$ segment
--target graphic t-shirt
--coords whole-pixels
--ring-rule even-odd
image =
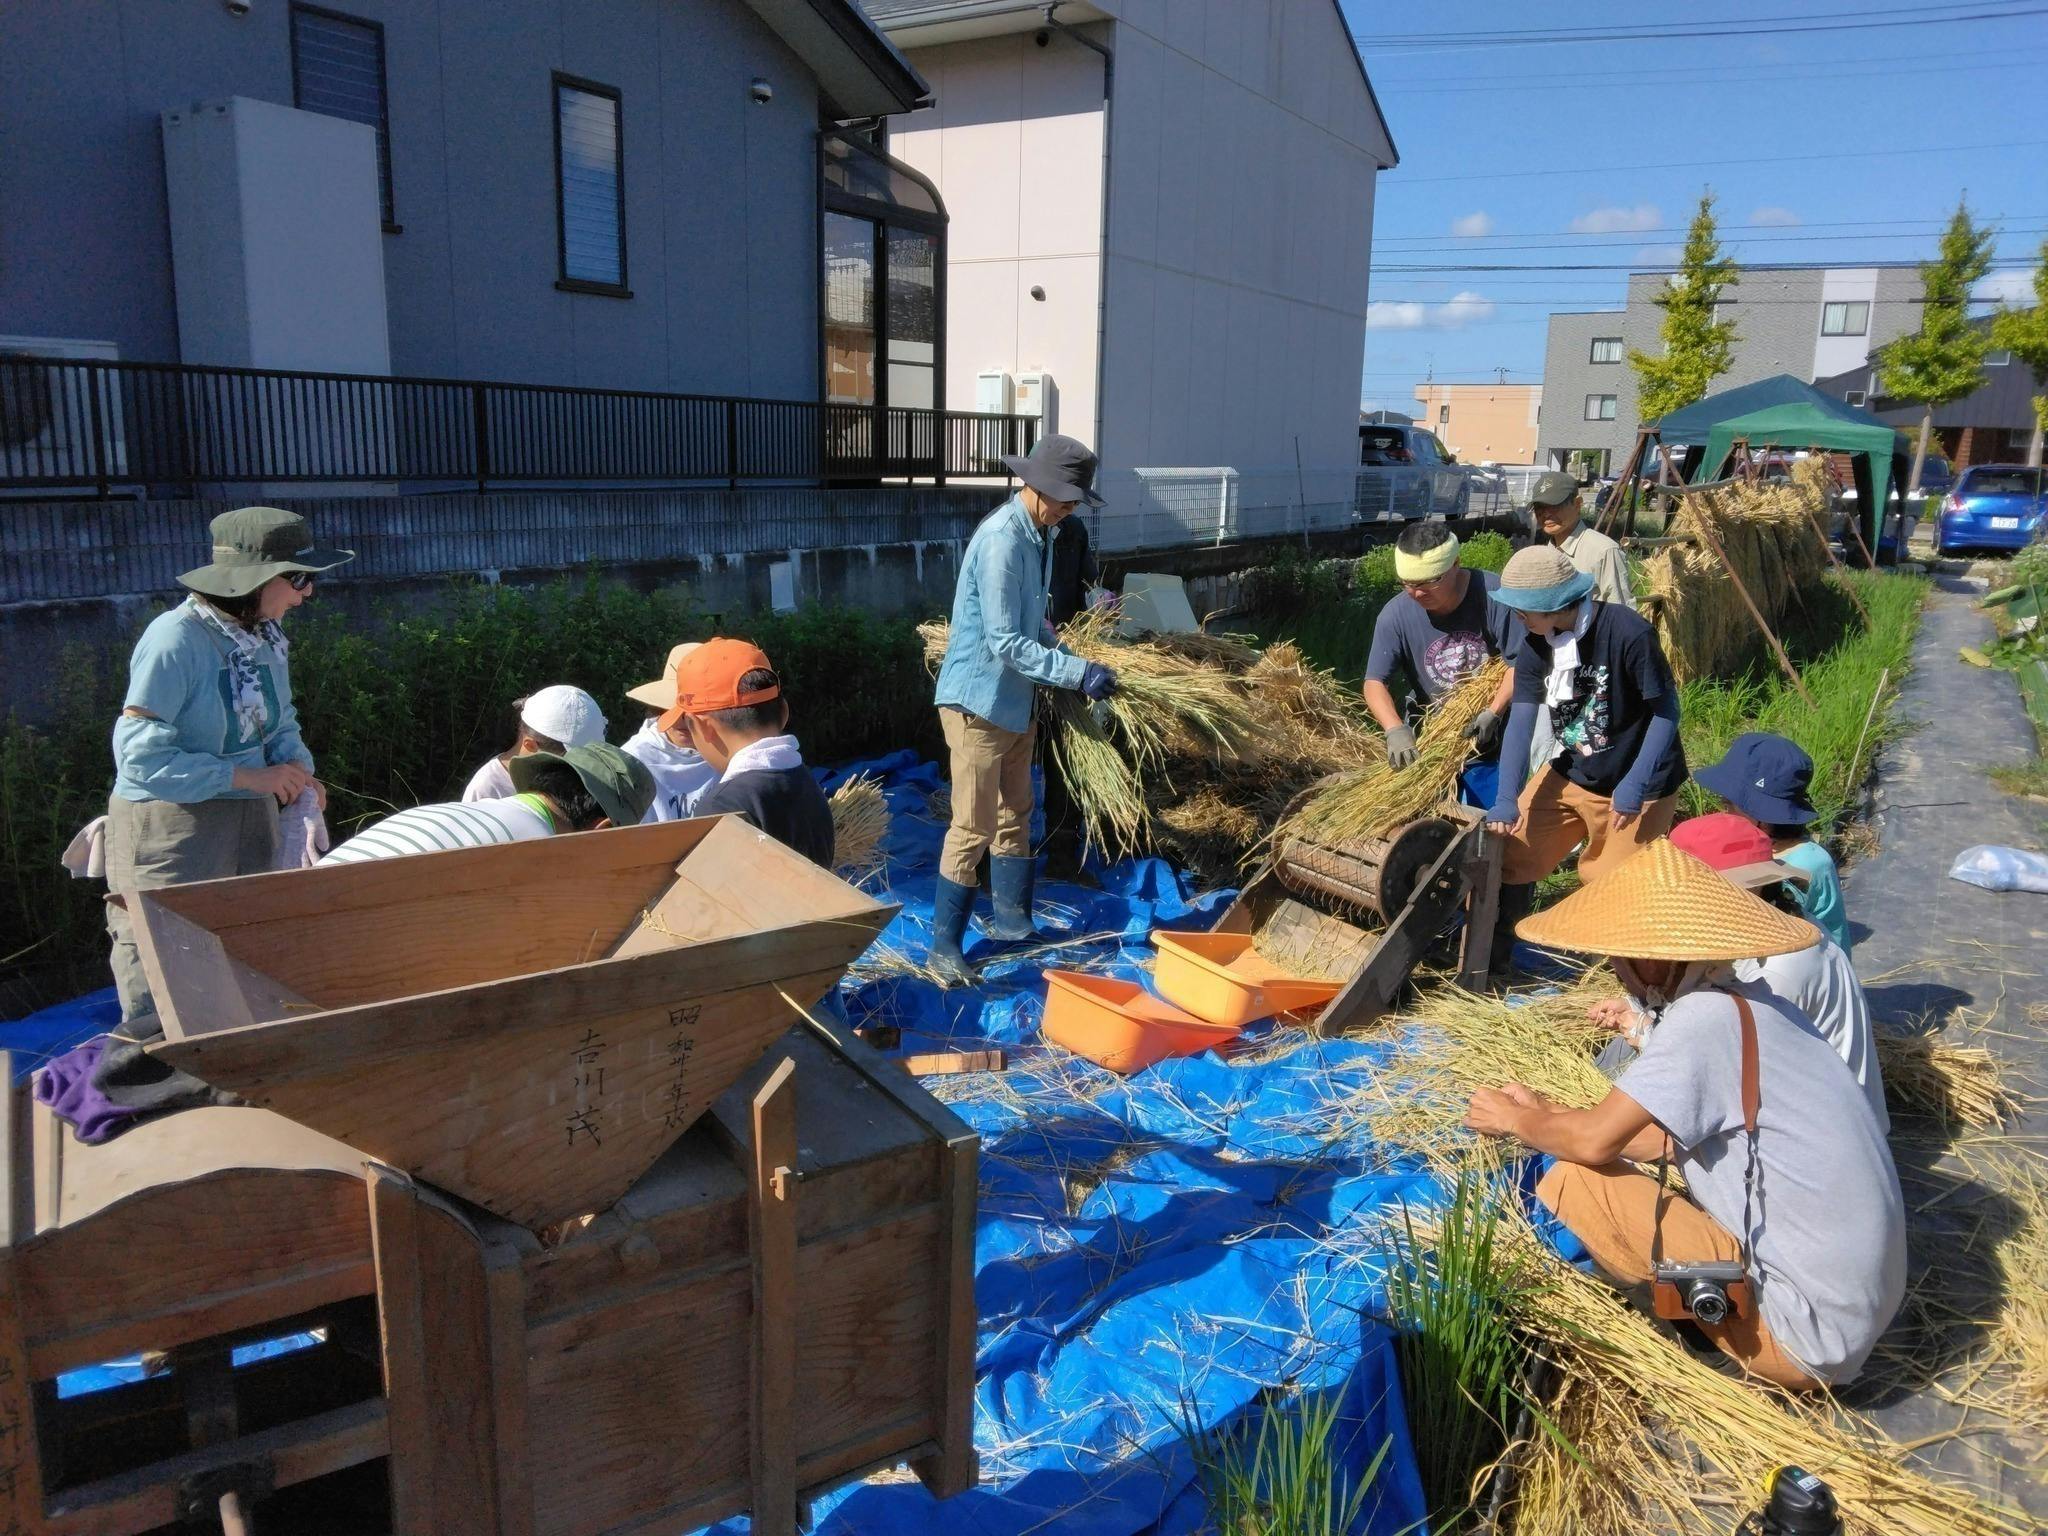
[[[1495,655],[1514,661],[1524,631],[1512,612],[1489,598],[1499,584],[1498,573],[1471,571],[1464,598],[1450,612],[1434,616],[1404,590],[1388,601],[1377,615],[1366,673],[1367,679],[1387,684],[1398,667],[1406,675],[1412,692],[1431,702],[1463,682]]]
[[[1590,628],[1578,644],[1579,659],[1569,700],[1550,706],[1555,753],[1550,762],[1573,783],[1597,795],[1611,796],[1634,764],[1657,701],[1676,689],[1653,627],[1632,610],[1596,601]],[[1543,705],[1553,646],[1546,638],[1526,634],[1516,665],[1514,704]],[[1682,745],[1675,737],[1643,787],[1645,802],[1675,793],[1688,775]]]

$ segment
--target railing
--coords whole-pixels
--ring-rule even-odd
[[[116,487],[183,488],[258,482],[490,485],[725,484],[1002,476],[1002,456],[1028,453],[1037,433],[1037,418],[654,392],[168,364],[91,361],[0,355],[0,488],[91,487],[104,496]]]

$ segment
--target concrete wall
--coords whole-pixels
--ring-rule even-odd
[[[1606,450],[1617,466],[1632,444],[1636,407],[1636,376],[1625,360],[1628,347],[1644,344],[1634,339],[1629,325],[1640,326],[1644,317],[1620,311],[1552,314],[1548,329],[1536,461],[1558,467],[1576,450]],[[1591,342],[1597,337],[1623,337],[1624,361],[1612,364],[1591,364]],[[1608,393],[1617,394],[1617,418],[1610,422],[1585,420],[1586,396]]]
[[[1418,387],[1418,421],[1439,437],[1451,453],[1464,463],[1523,464],[1534,462],[1542,399],[1541,385],[1489,384],[1429,384]]]
[[[403,232],[383,234],[393,370],[399,373],[816,399],[818,384],[815,80],[740,0],[333,0],[326,7],[384,23],[394,215]],[[261,0],[239,18],[215,0],[23,0],[0,7],[0,53],[8,88],[0,96],[0,333],[115,340],[128,360],[180,359],[159,117],[167,109],[235,95],[292,104],[289,6]],[[622,90],[629,299],[558,292],[551,72],[560,69]],[[755,75],[773,84],[773,104],[757,108],[748,97]]]

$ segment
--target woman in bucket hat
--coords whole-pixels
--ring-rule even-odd
[[[1649,1021],[1640,1052],[1592,1109],[1564,1109],[1519,1083],[1472,1093],[1466,1124],[1482,1134],[1514,1139],[1556,1160],[1537,1185],[1536,1196],[1585,1246],[1600,1269],[1623,1288],[1653,1284],[1656,1264],[1737,1266],[1752,1294],[1722,1318],[1692,1304],[1680,1310],[1747,1372],[1798,1390],[1846,1382],[1855,1377],[1902,1301],[1905,1277],[1904,1206],[1888,1144],[1853,1075],[1833,1048],[1761,982],[1737,979],[1735,962],[1804,950],[1819,939],[1813,924],[1772,907],[1667,840],[1658,840],[1603,879],[1519,925],[1529,942],[1611,958],[1617,976]],[[1670,1160],[1683,1172],[1688,1193],[1675,1195],[1647,1165]],[[1687,1276],[1667,1276],[1658,1303],[1695,1293]]]
[[[1056,434],[1041,439],[1026,457],[1006,457],[1004,463],[1024,484],[978,526],[963,553],[945,654],[934,693],[950,755],[952,820],[943,845],[935,896],[929,966],[949,987],[973,981],[961,947],[973,905],[981,857],[989,854],[994,915],[987,932],[999,941],[1022,942],[1037,936],[1032,916],[1036,861],[1030,842],[1036,691],[1041,686],[1078,690],[1094,700],[1108,697],[1117,686],[1113,671],[1063,650],[1047,616],[1053,556],[1052,532],[1079,504],[1103,505],[1093,486],[1097,456],[1074,438]]]
[[[1535,883],[1554,871],[1577,845],[1585,845],[1577,867],[1589,884],[1670,829],[1687,769],[1678,735],[1678,691],[1653,627],[1631,609],[1594,598],[1594,581],[1557,548],[1537,544],[1514,554],[1491,598],[1518,614],[1527,634],[1516,659],[1514,693],[1490,827],[1508,836],[1493,967],[1497,975],[1509,970],[1514,921],[1529,910]],[[1532,776],[1527,771],[1539,707],[1549,709],[1554,753]]]
[[[127,690],[112,742],[117,775],[107,817],[106,871],[110,897],[191,881],[267,871],[275,865],[279,807],[292,805],[308,789],[325,806],[292,699],[282,618],[310,597],[316,577],[354,558],[350,551],[317,547],[303,517],[280,508],[254,506],[224,512],[212,520],[212,560],[178,578],[190,595],[147,626],[131,657]],[[140,1040],[159,1032],[125,903],[108,901],[111,963],[122,1008],[123,1035]]]

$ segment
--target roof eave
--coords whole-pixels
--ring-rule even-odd
[[[746,0],[759,17],[810,68],[831,108],[847,118],[874,117],[913,111],[932,103],[932,88],[910,62],[852,0]]]

